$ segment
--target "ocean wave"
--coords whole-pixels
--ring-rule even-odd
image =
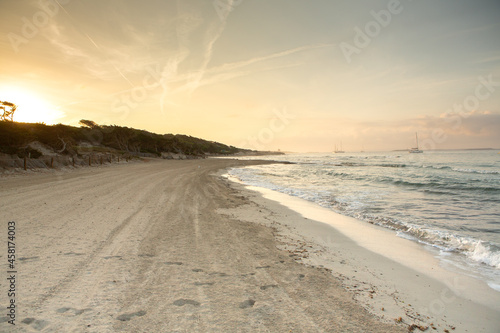
[[[381,164],[379,165],[375,165],[378,166],[382,167],[397,168],[404,168],[408,166],[405,164]]]
[[[331,166],[344,167],[375,167],[396,168],[404,168],[409,166],[409,165],[401,163],[383,163],[375,164],[371,163],[353,162],[340,162],[336,161],[334,162],[324,162],[320,164],[323,165]],[[303,164],[315,164],[313,163],[300,163]]]
[[[340,197],[336,197],[330,190],[306,189],[294,188],[292,184],[288,185],[280,185],[273,183],[271,179],[267,178],[265,173],[256,174],[255,170],[247,169],[232,169],[230,173],[237,177],[247,184],[266,188],[310,201],[345,215],[390,229],[400,234],[404,234],[408,238],[434,247],[446,252],[460,253],[473,262],[481,263],[500,270],[500,245],[467,236],[460,235],[451,231],[445,231],[426,225],[416,225],[406,221],[400,220],[396,217],[390,218],[386,217],[383,210],[376,212],[372,210],[370,214],[365,210],[367,198],[363,198],[363,205],[352,205],[360,200],[358,192],[355,196],[346,196],[346,192]],[[424,182],[413,182],[400,179],[396,180],[388,176],[377,180],[407,187],[423,188],[427,191],[450,191],[442,194],[447,194],[451,192],[468,190],[481,191],[500,192],[500,188],[492,187],[478,187],[467,184],[448,184],[444,181],[438,182],[434,179],[428,179]],[[327,172],[323,174],[345,177],[350,175],[340,172]]]
[[[450,170],[453,168],[449,166],[430,165],[423,165],[420,167],[425,168],[427,168],[439,170]]]
[[[415,225],[400,223],[389,219],[388,221],[382,223],[381,219],[377,219],[377,225],[388,227],[393,230],[396,230],[399,236],[411,240],[415,240],[430,246],[436,247],[442,251],[449,252],[458,252],[463,254],[469,259],[495,268],[500,270],[500,247],[489,242],[459,235],[446,231],[420,227]]]
[[[391,183],[397,185],[407,186],[412,187],[442,187],[442,184],[425,182],[413,182],[401,180],[387,179],[383,180],[383,182],[386,182]]]
[[[489,287],[499,292],[500,292],[500,284],[495,283],[490,281],[487,282],[487,283]]]
[[[450,194],[443,191],[452,191],[471,192],[492,194],[495,193],[500,193],[500,187],[492,187],[483,185],[481,182],[474,182],[470,181],[469,183],[457,183],[459,182],[452,183],[446,182],[446,179],[428,179],[422,182],[410,181],[385,177],[377,180],[380,182],[392,184],[397,186],[413,188],[426,188],[422,191],[430,193],[432,192],[435,194]],[[474,183],[480,184],[478,186],[474,186]]]
[[[453,232],[435,229],[428,227],[424,227],[382,216],[377,216],[369,214],[364,214],[358,211],[351,210],[344,205],[339,209],[339,205],[333,203],[330,207],[339,213],[348,216],[395,231],[400,237],[434,247],[444,252],[451,252],[460,253],[475,262],[481,263],[492,267],[496,269],[500,269],[500,246],[489,242],[473,238],[452,233]]]
[[[499,171],[491,170],[484,170],[468,169],[456,168],[452,168],[452,170],[458,172],[462,173],[481,174],[500,174],[500,172]]]
[[[358,164],[350,163],[348,164],[352,164],[356,166],[375,167],[394,168],[404,168],[408,166],[406,164],[398,163],[391,163],[373,164]],[[344,166],[349,166],[346,164],[341,164]]]
[[[467,168],[460,168],[443,165],[421,165],[420,168],[439,170],[451,170],[455,172],[461,173],[474,174],[500,174],[500,171],[494,170],[475,169]]]
[[[492,247],[491,245],[481,241],[476,243],[473,251],[468,251],[466,254],[469,258],[476,261],[481,262],[494,267],[500,270],[500,253],[497,248],[497,251],[492,251]]]

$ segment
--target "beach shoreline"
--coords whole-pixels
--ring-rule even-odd
[[[249,210],[241,208],[228,212],[238,219],[245,220],[251,219],[277,229],[275,235],[281,242],[280,248],[287,250],[296,257],[297,261],[309,266],[325,268],[341,281],[344,288],[354,293],[354,298],[374,315],[387,322],[400,321],[409,327],[434,328],[438,331],[473,332],[497,332],[500,322],[499,294],[488,287],[484,281],[480,281],[468,276],[444,269],[439,260],[433,256],[419,244],[396,236],[396,234],[384,228],[344,216],[305,200],[263,188],[245,185],[227,174],[223,176],[230,179],[232,184],[241,191],[245,191],[250,200],[260,208],[261,214],[249,217]]]
[[[155,161],[140,163],[7,177],[0,178],[2,212],[0,216],[6,231],[8,221],[16,221],[16,243],[17,259],[15,263],[18,284],[16,326],[11,326],[3,316],[0,331],[39,332],[69,331],[90,332],[144,332],[148,331],[205,332],[290,332],[405,332],[405,326],[381,322],[356,302],[353,297],[327,269],[308,267],[298,263],[288,251],[278,248],[272,229],[257,223],[234,219],[219,211],[252,205],[245,195],[214,175],[219,170],[265,162],[208,159],[183,161]],[[1,303],[7,304],[7,294],[2,292]],[[0,259],[6,260],[6,253],[1,252]],[[250,215],[259,212],[255,206]]]

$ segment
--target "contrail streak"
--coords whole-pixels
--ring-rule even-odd
[[[104,52],[102,50],[96,42],[84,31],[79,27],[78,23],[68,11],[60,4],[58,0],[55,0],[58,5],[75,24],[83,35],[87,37],[87,38],[96,49],[102,52]],[[115,66],[105,54],[104,55],[108,61],[113,67],[127,83],[129,83],[131,87],[134,87],[134,84],[124,75],[120,69]]]

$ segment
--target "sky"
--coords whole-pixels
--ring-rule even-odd
[[[345,151],[406,149],[415,146],[415,133],[418,132],[420,147],[425,149],[500,148],[500,0],[310,0],[107,0],[0,0],[0,100],[18,104],[14,120],[78,126],[79,119],[91,119],[99,124],[133,127],[157,133],[185,134],[248,149],[305,152],[328,152],[341,145]]]

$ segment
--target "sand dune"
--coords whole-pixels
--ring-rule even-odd
[[[259,162],[214,159],[186,161],[161,161],[33,175],[0,178],[2,226],[11,220],[17,223],[17,255],[18,282],[16,330],[26,332],[310,332],[399,332],[405,329],[380,322],[354,301],[352,294],[341,288],[340,282],[324,269],[309,268],[296,262],[286,251],[277,249],[272,229],[253,223],[238,221],[217,211],[247,203],[240,193],[212,175],[219,168]],[[13,327],[4,321],[0,325],[0,332],[11,332]],[[6,260],[6,253],[2,250],[0,260]],[[2,293],[3,304],[7,302],[6,295]]]

